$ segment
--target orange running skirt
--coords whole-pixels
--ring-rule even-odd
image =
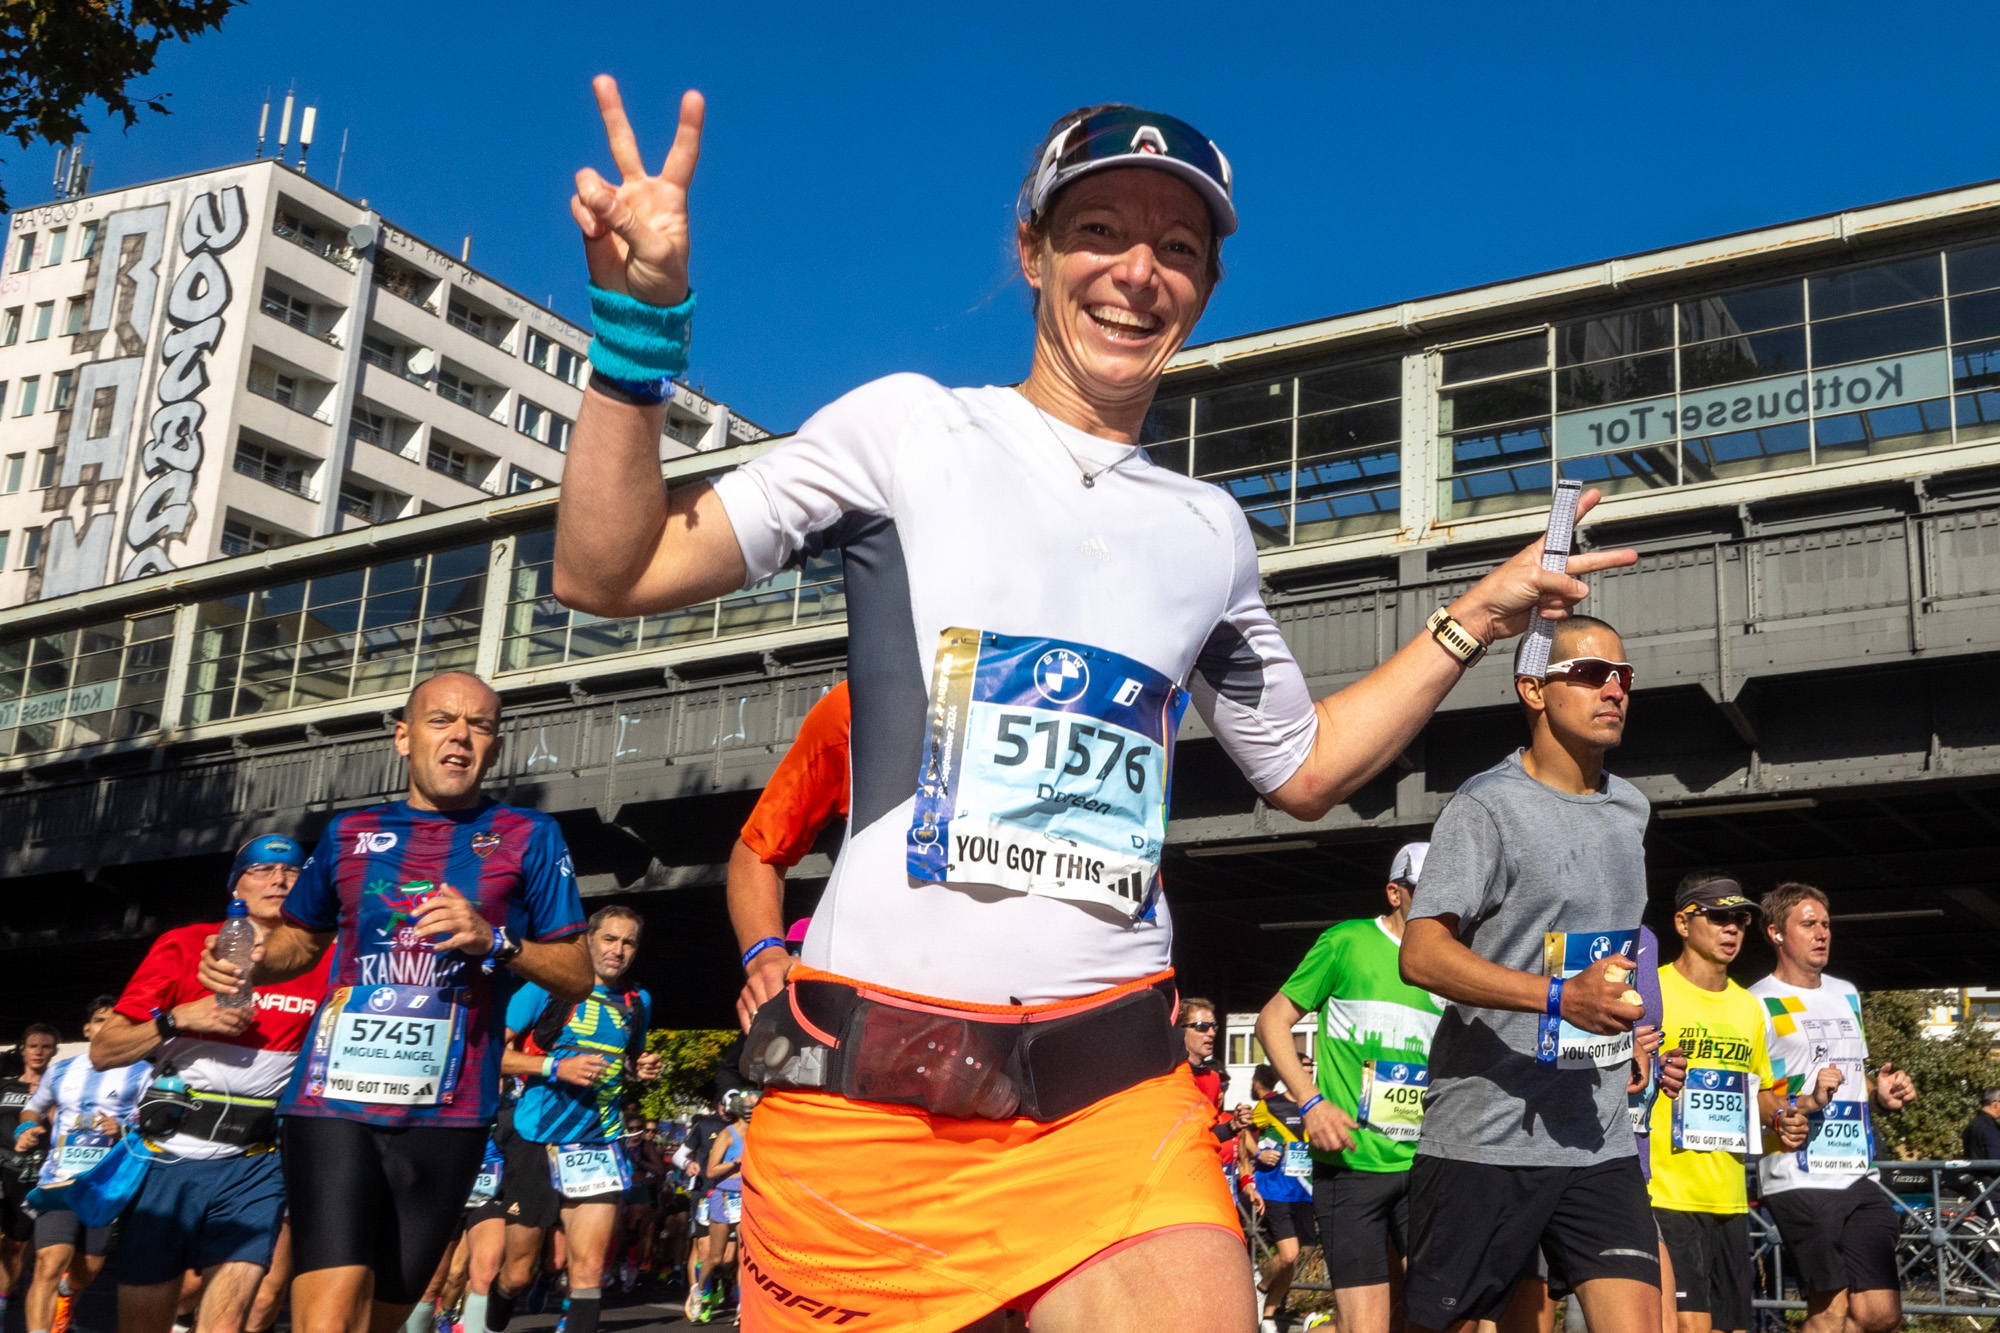
[[[1171,1073],[1136,1085],[1055,1123],[935,1118],[922,1108],[853,1101],[831,1094],[776,1090],[763,1097],[746,1138],[742,1225],[742,1324],[750,1333],[777,1333],[847,1327],[865,1332],[949,1333],[1050,1284],[1122,1241],[1170,1226],[1214,1226],[1242,1234],[1209,1134],[1214,1112],[1183,1063]]]

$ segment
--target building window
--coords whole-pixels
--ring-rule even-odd
[[[35,489],[40,490],[52,489],[56,484],[58,453],[56,449],[46,449],[37,452],[37,467]]]
[[[392,448],[387,419],[380,415],[356,407],[352,413],[350,421],[350,438],[380,447]]]
[[[6,399],[6,394],[8,385],[6,381],[0,381],[0,414],[4,414],[4,410]]]
[[[7,308],[0,320],[0,345],[14,345],[19,341],[22,330],[23,307]]]
[[[0,568],[4,568],[10,539],[12,533],[0,531]]]
[[[234,556],[263,551],[284,544],[279,535],[236,519],[226,519],[220,543],[222,553],[226,556]]]
[[[53,266],[63,261],[67,239],[67,227],[53,229],[49,236],[49,241],[43,262],[44,266]]]
[[[261,309],[266,313],[304,332],[312,333],[311,322],[312,305],[306,300],[268,284],[262,296]]]
[[[448,302],[447,319],[449,324],[483,341],[492,342],[494,338],[489,317],[483,312],[474,309],[454,298]]]
[[[72,389],[74,376],[74,371],[63,371],[55,375],[52,384],[52,399],[49,410],[60,411],[71,406]]]
[[[579,385],[584,358],[566,346],[542,334],[530,331],[527,336],[527,361],[533,366],[553,375],[574,387]]]
[[[35,233],[27,233],[17,239],[13,271],[18,273],[27,271],[32,265],[35,248]]]
[[[87,260],[95,253],[99,232],[99,222],[85,222],[81,229],[76,260]]]
[[[364,334],[362,343],[361,357],[364,362],[390,372],[397,372],[399,358],[397,348],[386,341],[371,334]]]
[[[39,303],[34,307],[32,324],[29,341],[38,341],[47,339],[50,335],[53,325],[54,301]]]
[[[238,472],[295,495],[311,499],[308,461],[275,449],[268,449],[247,441],[239,441],[233,468]]]
[[[509,493],[518,493],[542,488],[547,484],[544,480],[517,466],[511,466],[509,477]]]
[[[298,382],[297,377],[275,372],[271,381],[270,395],[273,400],[283,406],[295,410],[300,410],[298,406]]]
[[[62,333],[66,336],[75,335],[84,332],[84,322],[87,310],[86,299],[80,296],[69,299],[65,308]]]
[[[539,441],[543,437],[545,421],[549,414],[547,410],[522,397],[517,403],[517,431]]]
[[[37,406],[40,381],[39,375],[25,378],[21,382],[21,393],[16,416],[28,416],[33,414]]]
[[[378,498],[374,491],[351,481],[344,481],[341,486],[338,502],[339,511],[343,514],[355,517],[367,522],[376,522]]]
[[[7,456],[4,462],[4,469],[0,469],[0,493],[11,495],[19,492],[23,483],[25,468],[25,454],[13,454]]]
[[[24,528],[19,568],[26,570],[32,570],[39,567],[42,550],[43,528]]]
[[[448,370],[439,370],[437,393],[468,409],[477,410],[477,385]]]
[[[474,484],[472,478],[473,459],[469,453],[433,442],[428,449],[427,462],[429,469],[468,484]]]

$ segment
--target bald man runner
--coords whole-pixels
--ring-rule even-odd
[[[303,974],[333,950],[331,989],[278,1108],[294,1242],[293,1326],[302,1333],[383,1332],[407,1319],[439,1264],[480,1166],[499,1101],[505,993],[495,972],[503,966],[569,1004],[586,998],[595,977],[579,940],[585,923],[570,856],[556,822],[543,813],[501,804],[482,793],[481,781],[500,754],[500,698],[471,673],[447,672],[423,681],[410,694],[393,736],[397,753],[409,762],[409,791],[405,799],[336,816],[284,902],[284,919],[253,954],[251,983],[270,986]],[[233,965],[208,954],[201,981],[218,992],[234,992],[245,980]]]

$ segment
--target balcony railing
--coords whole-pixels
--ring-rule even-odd
[[[491,326],[493,322],[489,317],[454,304],[448,307],[446,319],[449,324],[491,345],[499,345],[504,334]]]
[[[328,425],[327,418],[301,402],[299,393],[295,390],[287,390],[273,384],[261,384],[253,380],[248,386],[250,392],[268,399],[289,410]]]
[[[278,489],[307,500],[317,500],[314,489],[303,470],[258,460],[239,453],[232,462],[235,471]]]
[[[307,236],[301,232],[280,222],[273,222],[273,234],[315,254],[325,260],[351,272],[357,271],[358,264],[353,252],[350,248]]]
[[[336,334],[329,330],[316,330],[312,327],[309,316],[288,305],[264,297],[259,304],[263,313],[337,349],[342,348],[343,344]]]

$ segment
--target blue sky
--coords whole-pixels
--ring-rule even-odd
[[[565,202],[576,166],[610,167],[587,83],[601,69],[619,76],[649,160],[664,155],[679,91],[696,85],[710,98],[709,132],[694,196],[694,278],[702,297],[690,378],[765,426],[785,430],[846,389],[891,371],[918,370],[950,383],[1010,382],[1024,375],[1031,342],[1026,299],[1009,257],[1013,194],[1031,149],[1054,116],[1082,103],[1120,99],[1174,112],[1212,135],[1236,164],[1243,229],[1224,250],[1229,273],[1196,337],[1205,340],[2000,175],[1989,60],[2000,25],[1997,5],[1411,5],[1035,7],[592,4],[253,0],[212,37],[169,51],[143,91],[172,93],[173,113],[90,141],[100,189],[247,159],[267,86],[280,98],[290,82],[321,110],[311,174],[332,183],[342,129],[351,131],[342,188],[449,251],[470,231],[476,266],[581,320],[584,276]],[[17,204],[45,199],[54,150],[7,148],[4,172]]]

